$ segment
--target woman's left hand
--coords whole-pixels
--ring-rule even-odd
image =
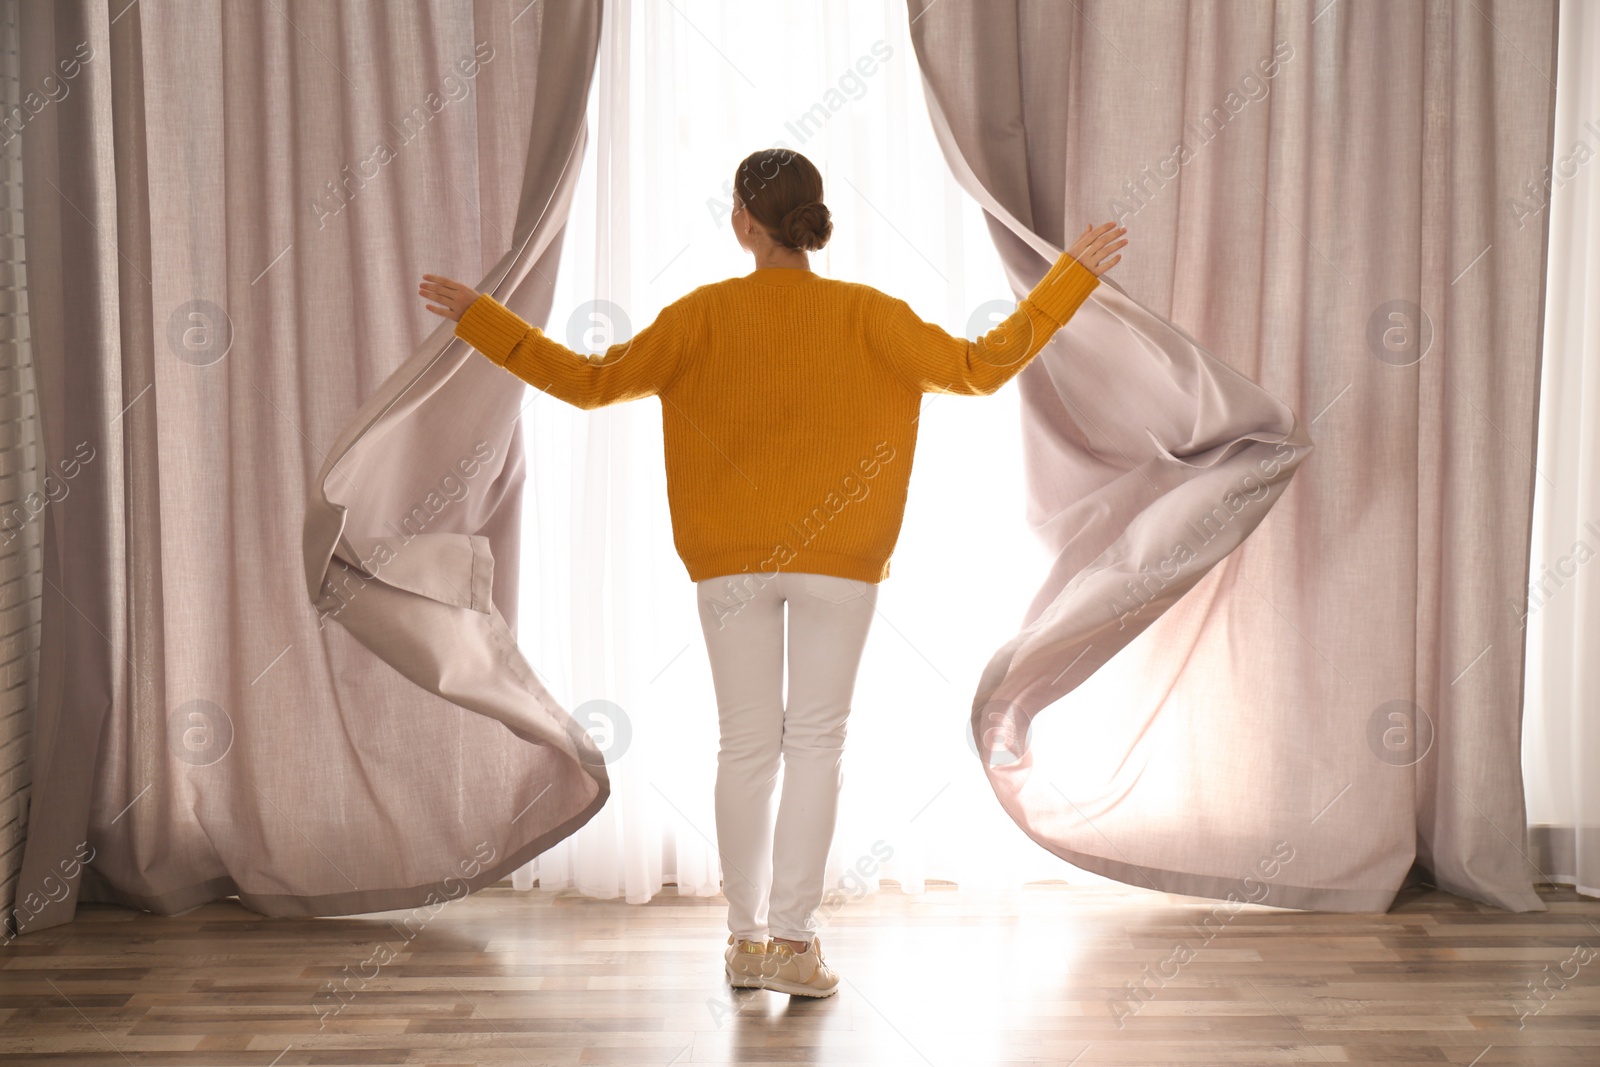
[[[1110,255],[1129,243],[1126,239],[1121,239],[1127,231],[1125,227],[1118,227],[1115,222],[1108,221],[1098,226],[1089,226],[1066,252],[1098,277],[1120,262],[1121,255]]]
[[[427,304],[425,309],[457,322],[467,308],[481,295],[467,285],[446,277],[432,274],[424,274],[418,293],[425,299],[436,301],[439,306]]]

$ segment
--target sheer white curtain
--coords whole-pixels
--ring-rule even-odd
[[[649,323],[663,305],[695,286],[752,270],[730,233],[728,196],[736,162],[757,148],[783,144],[805,153],[823,172],[836,230],[813,269],[890,291],[953,333],[973,336],[1011,309],[1010,293],[979,209],[952,181],[930,126],[902,2],[683,0],[664,4],[617,0],[608,11],[580,191],[569,222],[548,332],[575,348],[596,350]],[[717,745],[716,709],[691,583],[673,548],[666,502],[658,401],[583,412],[530,389],[525,414],[528,475],[520,640],[548,685],[609,747],[614,799],[590,824],[519,871],[513,882],[643,902],[668,881],[687,893],[714,894],[720,887],[712,801]],[[928,879],[997,890],[1040,879],[1099,882],[1029,841],[999,807],[970,745],[968,719],[974,685],[991,652],[1013,634],[1048,558],[1024,523],[1018,399],[1014,382],[989,398],[925,397],[906,519],[865,654],[845,752],[845,783],[824,911],[891,878],[917,893]]]
[[[1538,457],[1532,533],[1527,629],[1523,763],[1532,861],[1545,878],[1600,896],[1600,691],[1600,669],[1593,652],[1600,644],[1600,466],[1600,317],[1593,297],[1600,284],[1600,69],[1592,60],[1600,51],[1600,7],[1583,0],[1563,0],[1560,13],[1558,74],[1552,162],[1548,173],[1533,180],[1525,198],[1509,206],[1533,223],[1541,211],[1549,211],[1549,250]]]

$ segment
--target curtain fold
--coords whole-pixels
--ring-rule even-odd
[[[592,816],[609,794],[603,760],[518,653],[514,636],[522,465],[519,389],[420,306],[415,284],[425,270],[474,280],[533,322],[543,322],[584,133],[583,115],[600,27],[600,2],[387,6],[252,2],[206,10],[74,0],[23,4],[23,84],[67,84],[22,130],[32,318],[39,361],[43,462],[70,467],[69,490],[45,514],[44,637],[31,818],[15,920],[24,933],[70,920],[76,900],[115,902],[170,914],[228,894],[266,915],[344,914],[440,904],[500,879]]]
[[[1552,3],[1265,5],[907,1],[933,125],[957,179],[983,205],[1015,291],[1022,295],[1085,224],[1113,217],[1129,225],[1132,242],[1115,274],[1020,376],[1032,525],[1057,557],[1014,638],[995,654],[976,691],[971,718],[990,782],[1009,815],[1039,844],[1081,868],[1162,891],[1323,910],[1385,910],[1418,863],[1439,887],[1512,910],[1543,909],[1531,886],[1519,770],[1520,636],[1505,607],[1524,591],[1544,232],[1506,211],[1508,198],[1548,154],[1555,31]],[[1276,394],[1315,414],[1304,424]]]

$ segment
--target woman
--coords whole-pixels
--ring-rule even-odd
[[[1127,241],[1113,222],[1086,229],[1007,319],[976,341],[962,340],[919,318],[906,303],[865,285],[821,277],[810,270],[808,253],[823,248],[833,230],[819,172],[804,156],[771,148],[748,156],[736,169],[731,221],[738,244],[755,258],[752,273],[699,287],[668,306],[632,339],[591,358],[573,352],[468,285],[428,273],[418,290],[429,310],[458,322],[456,334],[510,373],[583,409],[655,395],[662,401],[665,466],[675,546],[695,584],[719,712],[720,734],[715,810],[730,934],[724,963],[731,984],[818,997],[835,993],[840,978],[823,960],[814,913],[824,893],[824,866],[834,833],[847,719],[861,653],[902,521],[922,393],[991,394],[1019,372],[1089,295]],[[774,821],[772,801],[780,764],[784,779]],[[781,692],[787,641],[788,693]]]

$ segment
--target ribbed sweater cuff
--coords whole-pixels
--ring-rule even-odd
[[[522,341],[532,327],[513,312],[487,294],[482,294],[462,313],[454,333],[497,364],[504,366],[518,343]]]
[[[1029,294],[1029,298],[1036,307],[1059,325],[1064,325],[1099,284],[1098,276],[1064,251],[1051,268]]]

